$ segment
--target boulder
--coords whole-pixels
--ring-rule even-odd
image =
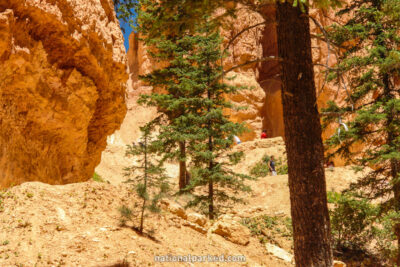
[[[100,0],[39,1],[35,0],[0,0],[0,169],[0,188],[28,181],[38,181],[54,184],[63,184],[84,181],[92,177],[95,167],[99,164],[102,151],[106,148],[107,137],[119,128],[126,114],[125,95],[126,83],[128,78],[125,51],[122,34],[114,12],[112,1]]]
[[[167,199],[164,199],[160,201],[161,205],[164,206],[165,209],[183,219],[187,219],[187,217],[188,217],[184,208],[177,203]]]
[[[190,221],[185,221],[184,220],[183,225],[191,228],[203,234],[207,233],[207,230],[203,227],[195,223],[189,222]]]
[[[265,246],[268,253],[274,256],[287,262],[292,262],[293,258],[293,255],[279,247],[275,245],[268,243],[266,243]]]
[[[196,213],[191,213],[187,214],[187,220],[192,223],[194,223],[198,225],[203,227],[205,226],[207,222],[207,218],[203,215]]]
[[[239,222],[224,218],[221,220],[219,220],[215,222],[212,226],[209,231],[212,233],[219,235],[232,242],[236,244],[243,245],[247,245],[250,241],[251,232],[248,228],[240,224]]]

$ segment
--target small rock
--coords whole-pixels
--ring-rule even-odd
[[[262,229],[261,231],[261,235],[262,234],[265,236],[269,236],[268,232],[264,229]]]
[[[343,262],[334,260],[333,265],[333,267],[346,267],[346,264]]]
[[[135,254],[137,253],[134,251],[130,251],[129,250],[128,255]]]
[[[203,234],[207,233],[207,230],[199,225],[191,222],[186,221],[182,224],[185,226],[187,226]]]
[[[293,258],[293,255],[291,254],[279,247],[269,243],[266,243],[265,245],[267,252],[278,258],[279,258],[287,262],[292,262]]]
[[[246,227],[235,221],[224,218],[224,219],[217,221],[210,229],[211,233],[217,234],[232,242],[236,244],[245,245],[247,245],[250,241],[250,234],[251,236],[250,230]]]
[[[205,216],[197,213],[189,213],[187,216],[187,220],[190,222],[194,223],[200,226],[204,226],[207,222],[207,220]]]
[[[167,199],[164,199],[160,201],[162,206],[163,206],[169,211],[173,214],[174,214],[184,219],[187,219],[187,215],[185,211],[182,206],[181,206],[177,203]]]
[[[98,238],[93,238],[92,241],[95,242],[100,242],[100,239]]]
[[[264,212],[266,210],[262,207],[258,206],[256,207],[255,207],[251,209],[250,209],[249,213],[255,214],[254,213]]]
[[[286,214],[282,211],[278,211],[273,214],[276,216],[283,216]]]
[[[65,221],[66,217],[65,211],[61,208],[58,207],[56,208],[58,216],[61,221]]]

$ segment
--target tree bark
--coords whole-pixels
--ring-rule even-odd
[[[180,155],[179,166],[179,188],[180,190],[184,189],[187,185],[187,174],[186,161],[181,159],[186,157],[186,146],[185,142],[179,142]]]
[[[397,160],[392,160],[391,163],[391,173],[393,181],[396,181],[393,186],[393,190],[395,202],[395,210],[396,212],[400,212],[400,184],[397,180],[398,174],[399,176],[400,166],[400,162]],[[397,246],[396,265],[400,267],[400,223],[396,223],[394,227],[394,231],[397,239]]]
[[[288,160],[289,182],[294,241],[294,250],[296,266],[307,267],[316,266],[320,267],[327,266],[332,267],[332,256],[329,215],[327,205],[326,184],[323,163],[324,157],[320,123],[316,100],[316,94],[311,49],[311,44],[308,11],[302,13],[299,7],[293,7],[293,3],[277,3],[277,18],[278,54],[282,61],[281,66],[282,78],[282,100],[284,115],[285,139]]]
[[[144,190],[146,193],[147,189],[148,173],[148,168],[147,149],[147,141],[148,137],[146,136],[145,135],[144,152],[144,157],[145,155],[144,164],[145,164],[144,169]],[[146,205],[146,196],[145,198],[144,196],[143,201],[141,212],[140,224],[139,231],[142,235],[143,231],[144,215],[144,213]]]
[[[400,164],[399,160],[391,159],[390,164],[390,174],[392,179],[393,187],[393,192],[395,203],[394,208],[396,212],[400,212],[400,183],[397,179],[399,174],[400,168]],[[398,137],[398,133],[390,125],[394,122],[395,118],[394,109],[388,111],[386,125],[388,132],[386,139],[386,144],[390,147],[395,147],[394,141]],[[392,88],[391,87],[389,75],[385,74],[382,78],[383,83],[384,87],[384,96],[385,102],[395,97],[391,92]],[[400,267],[400,224],[396,223],[394,226],[394,232],[396,236],[397,240],[397,246],[396,265]],[[385,58],[385,54],[381,53],[381,58],[383,59]],[[380,45],[384,46],[385,44],[383,40]],[[382,34],[382,31],[379,31],[378,35]],[[377,8],[381,8],[380,6]]]

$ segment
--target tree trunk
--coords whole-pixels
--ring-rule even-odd
[[[214,219],[214,186],[213,181],[210,177],[209,179],[209,196],[208,194],[209,202],[209,219],[212,220]],[[211,136],[209,136],[208,144],[209,148],[209,151],[212,152],[213,150],[213,140]],[[214,165],[212,160],[210,160],[209,165],[209,169],[210,173],[213,173],[213,169]],[[210,98],[210,94],[208,92],[208,98]],[[210,128],[210,123],[209,126]]]
[[[400,182],[396,181],[399,174],[400,168],[400,162],[397,160],[392,160],[391,165],[391,174],[394,182],[393,188],[395,203],[395,210],[396,212],[400,212]],[[394,225],[394,230],[397,240],[397,248],[396,265],[400,267],[400,224],[398,223]]]
[[[278,55],[283,61],[281,65],[282,79],[282,101],[284,114],[285,140],[287,152],[289,172],[289,182],[294,241],[294,250],[296,266],[306,267],[319,266],[317,267],[332,266],[332,257],[329,215],[327,205],[326,184],[323,163],[324,157],[320,122],[317,109],[311,46],[308,12],[302,13],[299,7],[295,7],[290,3],[277,3],[277,17]]]
[[[393,186],[393,191],[395,202],[394,208],[396,212],[400,212],[400,183],[397,179],[399,174],[400,168],[400,162],[395,159],[391,159],[390,164],[390,174],[392,178]],[[397,130],[390,126],[395,120],[395,112],[392,108],[392,110],[388,111],[386,125],[388,132],[386,139],[386,143],[390,148],[395,147],[394,141],[398,136]],[[387,102],[391,99],[395,97],[391,92],[392,88],[391,87],[390,79],[388,74],[385,74],[382,78],[383,83],[384,87],[384,101]],[[397,248],[396,265],[400,267],[400,224],[396,223],[394,226],[394,232],[396,236],[397,240]],[[384,46],[385,45],[384,41],[380,41],[380,45]],[[381,58],[383,59],[385,58],[385,54],[381,53]],[[377,33],[382,35],[382,30]]]
[[[144,189],[145,193],[147,190],[148,172],[147,174],[148,168],[147,149],[147,136],[145,137],[144,152],[145,152],[144,155],[145,156],[144,163],[145,164],[144,168]],[[143,231],[144,215],[145,208],[146,206],[146,197],[144,197],[141,211],[140,226],[139,231],[142,235]]]
[[[187,185],[187,174],[186,161],[181,159],[186,158],[186,146],[185,142],[179,142],[180,155],[179,166],[179,188],[180,190],[184,189]]]

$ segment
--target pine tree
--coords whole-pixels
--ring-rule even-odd
[[[135,165],[125,168],[125,175],[130,178],[126,182],[134,184],[136,192],[139,198],[142,199],[142,203],[140,207],[140,223],[138,229],[139,233],[143,233],[144,226],[145,210],[148,210],[152,212],[159,212],[159,209],[157,205],[159,200],[168,192],[169,188],[168,177],[164,175],[164,170],[158,162],[156,165],[154,158],[155,152],[160,148],[157,148],[157,143],[153,142],[152,134],[154,125],[150,123],[140,128],[142,133],[142,136],[139,144],[128,145],[126,155],[136,157],[137,161]],[[120,210],[122,216],[130,220],[132,219],[132,211],[126,207],[122,207]]]
[[[158,39],[153,39],[146,44],[150,47],[155,47],[158,53],[151,53],[152,57],[160,61],[169,62],[167,67],[155,70],[149,74],[140,78],[153,87],[165,92],[166,93],[158,93],[154,92],[149,95],[141,95],[138,103],[149,106],[155,106],[162,115],[154,120],[160,125],[157,143],[163,150],[159,152],[163,157],[163,161],[170,159],[178,159],[179,163],[179,189],[181,190],[186,187],[189,181],[189,177],[186,165],[187,159],[186,150],[188,145],[195,137],[193,134],[194,125],[191,116],[197,112],[199,105],[195,102],[203,90],[191,79],[196,73],[195,61],[190,56],[191,51],[194,49],[196,40],[190,36],[185,36],[181,39],[173,38],[167,38],[167,36],[163,36]]]
[[[230,169],[242,159],[242,152],[230,152],[230,146],[235,135],[240,135],[245,129],[243,124],[231,122],[228,116],[224,115],[224,110],[236,108],[225,98],[227,94],[237,93],[242,88],[228,85],[221,80],[223,69],[220,59],[224,56],[221,47],[222,39],[216,29],[206,20],[196,28],[197,34],[194,38],[196,48],[193,52],[192,57],[196,65],[196,71],[191,80],[201,88],[201,93],[196,101],[198,105],[196,115],[192,117],[194,126],[196,124],[195,137],[190,145],[190,149],[194,164],[192,180],[187,190],[192,192],[196,191],[194,198],[188,206],[198,205],[209,210],[206,211],[210,219],[214,219],[215,215],[219,213],[218,203],[230,201],[240,201],[235,195],[240,191],[247,191],[251,189],[243,183],[249,176],[236,173]],[[198,193],[197,187],[208,187],[208,195]]]
[[[398,221],[400,217],[400,118],[399,114],[400,106],[398,78],[400,73],[400,36],[398,30],[400,26],[400,0],[370,0],[353,2],[337,15],[350,18],[345,25],[333,25],[329,30],[331,40],[343,51],[340,55],[337,65],[331,69],[330,79],[343,83],[342,75],[347,78],[350,89],[346,104],[339,107],[334,103],[330,103],[330,107],[326,109],[327,112],[339,114],[349,120],[349,131],[333,136],[327,143],[330,148],[334,148],[333,154],[338,154],[345,158],[351,163],[363,166],[374,167],[371,172],[350,187],[351,189],[370,199],[381,199],[381,217],[388,213],[393,219],[392,223],[394,233],[397,237],[398,249],[400,249],[400,223]],[[333,122],[334,117],[328,117],[324,119],[326,124]],[[400,265],[400,250],[397,251],[397,265]],[[354,148],[359,146],[365,147],[361,151]]]
[[[285,120],[286,142],[290,156],[289,165],[290,192],[292,203],[293,224],[295,228],[295,257],[297,266],[330,266],[332,262],[332,253],[330,248],[329,217],[327,210],[325,180],[322,164],[323,160],[323,150],[321,136],[321,128],[318,118],[318,112],[315,106],[315,85],[313,79],[313,70],[309,28],[307,12],[308,1],[297,0],[293,1],[282,1],[278,5],[277,16],[281,21],[278,27],[279,58],[287,64],[282,64],[283,82],[282,96],[287,97],[283,102]],[[202,14],[212,14],[216,7],[228,7],[227,15],[233,15],[236,7],[235,3],[240,3],[255,11],[262,13],[263,8],[275,2],[267,0],[254,1],[250,0],[169,0],[167,1],[158,1],[159,5],[151,11],[156,20],[148,19],[146,34],[151,38],[169,32],[179,32],[185,29],[191,31]],[[313,2],[320,6],[335,6],[340,1],[332,0],[318,0]],[[176,12],[170,12],[180,9],[186,12],[183,20],[176,16]],[[296,128],[295,126],[298,122],[302,122]],[[298,162],[306,163],[306,165],[298,164]],[[307,187],[301,187],[305,183]],[[220,23],[221,16],[218,19]],[[313,153],[314,149],[317,153]]]
[[[176,159],[179,161],[179,189],[182,190],[189,184],[190,175],[187,166],[187,146],[194,139],[190,115],[197,112],[198,104],[193,101],[202,93],[202,89],[191,80],[196,71],[195,61],[189,57],[191,52],[195,49],[196,41],[192,34],[184,29],[180,30],[168,31],[167,28],[163,28],[162,35],[158,30],[163,21],[159,16],[164,16],[170,20],[182,20],[187,17],[186,6],[183,5],[170,6],[170,2],[145,0],[142,0],[138,9],[138,19],[139,29],[143,37],[143,40],[148,48],[148,52],[154,61],[158,62],[169,63],[167,67],[153,70],[150,74],[140,77],[143,81],[164,93],[153,93],[150,95],[142,95],[138,103],[149,106],[157,107],[162,116],[155,120],[162,121],[158,138],[159,145],[163,147],[163,151],[159,151],[163,156],[163,160]],[[152,33],[156,30],[156,34]]]
[[[168,66],[155,70],[142,78],[145,82],[166,93],[156,93],[142,96],[140,102],[152,106],[156,106],[166,119],[158,118],[161,122],[158,138],[159,144],[163,146],[163,159],[177,158],[182,162],[190,156],[194,167],[192,181],[185,191],[189,192],[200,186],[208,185],[208,196],[195,195],[195,199],[190,205],[202,204],[207,206],[210,219],[217,213],[214,201],[233,199],[222,188],[228,187],[234,190],[249,190],[242,182],[247,176],[236,174],[227,169],[226,165],[238,163],[241,153],[226,153],[233,141],[233,136],[241,134],[244,130],[244,125],[230,122],[224,114],[224,109],[234,108],[225,98],[226,94],[236,93],[240,88],[228,85],[221,82],[223,70],[220,64],[223,53],[221,47],[222,40],[216,27],[206,17],[195,26],[192,32],[185,31],[171,35],[166,34],[147,40],[147,46],[154,48],[148,50],[155,59],[164,62],[168,62]],[[141,13],[138,18],[149,15]],[[222,185],[217,189],[213,186],[216,184]]]

